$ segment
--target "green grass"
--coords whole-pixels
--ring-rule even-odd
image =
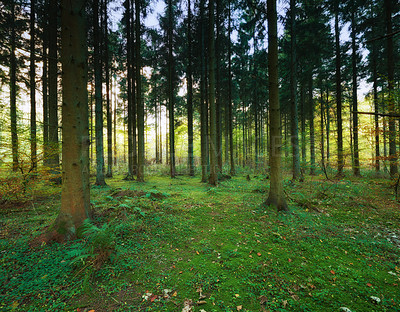
[[[195,311],[299,311],[339,311],[339,307],[346,307],[353,311],[400,311],[400,247],[393,235],[399,235],[400,212],[387,180],[357,179],[337,181],[323,181],[320,176],[300,184],[285,181],[285,188],[293,214],[279,214],[261,205],[268,195],[268,182],[254,176],[249,182],[244,174],[223,182],[216,189],[201,183],[199,177],[179,177],[172,180],[167,177],[150,176],[145,183],[127,182],[118,177],[108,181],[109,188],[92,187],[91,200],[95,209],[94,223],[101,230],[105,223],[114,236],[110,258],[97,268],[93,261],[98,255],[94,249],[89,249],[89,242],[81,240],[62,245],[56,244],[31,248],[28,243],[55,219],[60,197],[54,196],[20,209],[0,209],[0,311],[81,311],[93,309],[97,311],[182,311],[184,299],[199,300],[199,287],[205,297],[205,305],[195,307]],[[369,296],[380,297],[381,303],[375,305]],[[169,298],[163,298],[163,291],[169,289]],[[146,293],[152,294],[147,301],[142,296]]]

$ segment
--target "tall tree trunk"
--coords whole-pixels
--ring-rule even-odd
[[[95,144],[93,144],[94,138],[94,126],[93,128],[94,122],[93,118],[94,114],[94,108],[93,110],[94,102],[94,90],[93,79],[91,79],[90,82],[90,92],[89,103],[90,107],[89,118],[89,122],[90,142],[90,159],[89,161],[91,166],[93,165],[94,159],[94,150]]]
[[[393,38],[392,34],[393,30],[392,25],[392,14],[394,2],[391,0],[384,0],[385,12],[385,20],[387,35],[387,68],[388,90],[388,106],[389,114],[395,114],[394,82],[394,76],[395,62],[394,57]],[[396,131],[395,118],[389,116],[389,147],[390,169],[390,174],[393,178],[398,172],[397,162],[396,147]]]
[[[94,17],[93,15],[94,31],[94,50],[93,54],[94,62],[95,86],[95,127],[96,149],[96,185],[103,186],[105,185],[104,172],[104,154],[103,131],[103,121],[102,76],[102,67],[100,51],[100,40],[99,17],[99,0],[93,0],[93,9]]]
[[[47,52],[48,46],[48,38],[49,40],[48,31],[48,16],[44,9],[42,14],[43,24],[43,44],[42,49],[43,53],[42,62],[42,94],[43,116],[43,163],[46,167],[48,165],[49,147],[49,137],[48,104],[48,50]],[[48,7],[48,0],[46,0],[44,5],[47,10]]]
[[[258,137],[258,112],[259,108],[258,97],[258,81],[257,66],[256,62],[257,48],[257,39],[254,30],[253,37],[254,46],[253,73],[254,77],[253,88],[253,97],[254,115],[255,145],[255,165],[256,171],[258,168],[258,163],[259,159],[258,158],[259,154]]]
[[[221,1],[216,1],[216,11],[215,26],[216,30],[215,49],[215,76],[216,80],[215,89],[216,121],[216,143],[217,163],[218,167],[217,168],[218,172],[222,172],[222,113],[221,76],[221,42],[220,44],[221,36]]]
[[[329,95],[329,90],[327,86],[326,95],[326,146],[326,160],[327,166],[330,166],[330,114]]]
[[[108,33],[108,17],[107,6],[108,0],[104,0],[103,7],[104,5],[104,55],[105,73],[106,95],[106,102],[107,124],[107,172],[106,177],[112,177],[113,175],[112,166],[113,168],[113,148],[112,137],[113,133],[112,128],[113,130],[112,123],[112,108],[111,101],[110,96],[111,98],[110,87],[110,70],[109,49],[108,44],[109,46]]]
[[[210,122],[210,170],[209,183],[215,186],[218,182],[217,172],[218,172],[217,154],[218,150],[217,141],[217,128],[216,119],[217,115],[215,99],[215,40],[214,29],[215,25],[214,18],[214,0],[209,0],[209,92]]]
[[[352,29],[351,33],[352,45],[352,87],[353,91],[352,98],[353,105],[352,109],[354,113],[352,117],[353,119],[353,153],[354,157],[353,168],[353,172],[355,176],[360,176],[359,146],[358,131],[358,114],[356,113],[358,110],[358,104],[357,91],[358,87],[357,78],[357,58],[356,35],[356,29],[355,14],[356,13],[352,12],[351,17],[351,25]]]
[[[384,155],[383,155],[385,160],[384,165],[384,172],[387,173],[387,169],[386,162],[388,156],[387,143],[387,121],[386,116],[383,120],[383,130],[382,128],[383,134],[383,145]],[[381,101],[382,107],[382,111],[385,112],[386,110],[385,100],[385,96],[383,90],[382,91],[382,103]]]
[[[166,109],[165,113],[166,119],[166,126],[165,124],[166,130],[166,138],[165,142],[166,156],[166,164],[170,165],[169,164],[169,142],[170,144],[169,137],[169,110],[166,103]]]
[[[247,146],[246,129],[246,119],[247,121],[246,115],[245,104],[243,100],[242,103],[242,144],[243,162],[243,168],[245,168],[247,161]]]
[[[231,1],[229,0],[228,17],[228,39],[229,37],[228,46],[228,83],[229,83],[228,88],[228,102],[229,108],[228,106],[229,117],[228,115],[229,123],[229,140],[230,162],[230,173],[232,176],[235,175],[234,151],[233,136],[233,112],[232,89],[232,65],[231,54],[232,56],[231,48],[232,44],[230,39],[232,30],[231,21]]]
[[[62,79],[63,95],[62,117],[63,135],[62,157],[63,161],[62,175],[61,210],[55,222],[55,231],[65,239],[71,239],[75,237],[78,229],[85,219],[89,217],[90,207],[89,164],[89,148],[87,76],[87,55],[85,17],[85,0],[79,0],[73,2],[69,0],[62,0],[62,26],[61,41],[62,45],[61,58],[63,69]]]
[[[57,14],[59,1],[55,0],[53,1],[49,1],[49,9],[48,13],[49,17],[49,26],[48,30],[49,38],[49,47],[48,84],[49,96],[48,100],[49,108],[49,137],[50,155],[48,163],[54,172],[58,172],[59,164],[59,153],[58,130],[58,72],[57,41],[57,31],[58,27],[57,18]]]
[[[141,69],[142,65],[141,56],[141,23],[140,12],[141,14],[140,0],[135,0],[135,30],[136,36],[135,36],[136,76],[136,93],[137,115],[138,142],[138,158],[137,177],[137,181],[142,182],[144,181],[144,173],[145,151],[145,137],[144,130],[145,126],[144,121],[144,103],[142,97],[142,84]]]
[[[37,166],[37,151],[36,128],[37,130],[36,123],[36,80],[35,82],[36,77],[35,54],[35,8],[36,4],[35,0],[31,0],[30,17],[30,97],[31,111],[30,126],[31,160],[31,166],[32,170],[35,170]]]
[[[159,115],[158,117],[159,119],[158,123],[159,127],[159,162],[157,163],[162,164],[163,160],[163,156],[162,141],[162,121],[161,116],[162,118],[162,112],[161,99],[159,99],[158,107]]]
[[[325,140],[324,137],[324,113],[325,107],[324,103],[323,88],[321,84],[320,93],[320,120],[321,126],[320,124],[321,138],[321,161],[321,165],[324,170],[325,167],[325,149],[324,144]]]
[[[343,173],[344,164],[343,145],[343,139],[342,116],[342,100],[341,77],[341,61],[340,40],[339,19],[338,4],[335,11],[335,37],[336,71],[336,78],[335,76],[336,84],[336,92],[337,114],[337,134],[338,132],[337,141],[337,149],[338,157],[337,168],[338,170],[337,175],[342,177]]]
[[[18,142],[17,121],[17,115],[16,100],[17,96],[16,77],[17,68],[16,55],[16,30],[15,21],[16,17],[15,10],[15,5],[14,1],[11,1],[11,13],[12,17],[11,34],[11,40],[10,45],[11,49],[10,60],[10,108],[11,130],[12,154],[13,163],[12,161],[12,169],[15,173],[18,169],[19,165]]]
[[[193,93],[192,70],[192,34],[191,25],[192,21],[191,8],[191,4],[190,0],[188,0],[188,22],[187,26],[188,48],[187,81],[187,100],[188,122],[188,159],[189,175],[194,177],[194,166],[193,145]]]
[[[270,126],[270,190],[268,198],[264,204],[270,206],[274,206],[279,211],[289,211],[284,195],[282,181],[281,162],[281,151],[282,139],[281,135],[279,95],[278,72],[278,49],[277,26],[277,21],[276,0],[267,0],[268,37],[268,68],[269,82]]]
[[[132,64],[132,49],[131,14],[131,5],[130,0],[126,0],[125,4],[126,26],[126,31],[127,41],[126,45],[127,53],[127,114],[128,148],[128,172],[127,177],[124,178],[127,180],[133,180],[134,170],[134,159],[133,142],[135,139],[133,136],[133,118],[132,114],[133,110],[132,82],[133,73]]]
[[[114,167],[118,166],[117,165],[117,112],[118,106],[117,93],[116,89],[117,89],[116,77],[114,73],[115,81],[115,85],[113,81],[113,76],[111,77],[111,81],[112,89],[111,94],[114,99],[113,102],[113,108],[112,112],[113,116],[113,153],[113,157]]]
[[[175,135],[174,128],[175,124],[174,115],[174,81],[173,83],[174,76],[173,72],[174,70],[173,61],[174,63],[173,54],[173,11],[172,0],[168,0],[168,25],[169,23],[168,32],[168,85],[169,107],[169,138],[170,160],[170,175],[172,179],[176,176],[175,161]]]
[[[312,74],[311,74],[309,82],[309,102],[310,128],[310,175],[315,175],[315,137],[314,118],[314,109],[313,88],[313,83]]]
[[[374,118],[375,128],[375,168],[378,173],[380,170],[380,144],[379,139],[380,141],[379,130],[379,118],[378,114],[379,114],[378,88],[377,66],[376,59],[376,45],[377,44],[373,43],[373,54],[372,58],[373,78],[373,92],[374,110],[375,114]]]
[[[201,67],[200,90],[200,102],[201,134],[201,169],[202,175],[201,182],[207,182],[207,176],[208,141],[208,135],[207,126],[208,120],[207,113],[208,109],[206,99],[206,79],[205,50],[205,18],[204,14],[205,8],[205,0],[200,0],[200,4],[201,42]]]
[[[131,51],[132,55],[132,72],[131,81],[132,79],[131,85],[132,91],[131,89],[132,103],[131,107],[132,129],[132,137],[133,169],[133,174],[137,176],[138,164],[138,155],[137,132],[137,100],[136,79],[137,81],[136,74],[136,62],[134,62],[136,56],[135,39],[136,41],[135,30],[135,25],[133,15],[135,3],[134,0],[132,0],[130,3],[131,6],[130,11],[132,15],[131,31],[131,41],[133,46]]]
[[[156,164],[159,164],[159,158],[160,160],[159,153],[159,146],[160,148],[159,141],[159,120],[158,103],[158,99],[156,99],[155,104],[155,129],[156,141],[155,148]],[[158,88],[157,86],[154,87]]]
[[[298,119],[297,96],[297,66],[296,43],[296,0],[290,0],[291,19],[290,28],[291,44],[290,65],[290,80],[291,118],[290,120],[291,124],[291,134],[292,156],[292,160],[293,180],[299,180],[301,175],[300,166],[299,144],[298,131]]]
[[[302,114],[301,115],[301,141],[302,161],[302,165],[304,171],[304,169],[307,161],[306,148],[306,118],[305,107],[304,90],[304,86],[301,82],[300,87],[300,106]]]

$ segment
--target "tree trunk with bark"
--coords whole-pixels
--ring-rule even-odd
[[[36,128],[37,130],[36,121],[36,83],[35,48],[35,8],[36,4],[35,0],[31,0],[30,17],[30,102],[31,106],[30,127],[31,161],[31,167],[34,171],[37,167],[37,151]]]
[[[336,96],[337,118],[337,152],[338,156],[337,165],[337,174],[339,177],[343,175],[344,162],[343,147],[343,141],[342,108],[342,98],[341,75],[341,61],[340,40],[339,19],[338,4],[335,11],[335,39],[336,77],[335,76],[336,84]]]
[[[43,117],[43,163],[46,167],[48,165],[49,145],[49,132],[48,109],[48,49],[48,16],[44,9],[42,14],[43,28],[43,39],[42,54],[43,52],[42,61],[42,95]],[[48,0],[45,0],[45,8],[49,7],[48,6]]]
[[[202,175],[201,182],[207,182],[208,154],[208,125],[207,127],[208,119],[208,110],[206,98],[206,78],[205,49],[205,13],[204,15],[205,7],[205,0],[200,0],[200,4],[201,44],[201,67],[200,90],[200,101],[201,135],[201,169]]]
[[[214,0],[209,0],[209,92],[210,122],[210,169],[209,184],[216,186],[218,182],[218,163],[217,154],[218,150],[217,141],[217,114],[215,98],[215,40],[214,29],[215,25],[214,20]]]
[[[48,87],[49,95],[48,99],[49,109],[49,141],[50,153],[48,163],[53,172],[57,173],[59,169],[59,151],[58,128],[58,67],[57,44],[58,35],[57,34],[58,25],[57,20],[57,14],[59,1],[55,0],[49,0],[49,9],[48,13],[49,19],[49,25],[48,29],[49,39],[49,53],[48,76]]]
[[[136,73],[136,94],[137,116],[138,142],[138,158],[137,177],[137,181],[144,182],[144,173],[145,151],[145,139],[144,130],[145,126],[144,121],[144,103],[142,97],[142,84],[141,69],[142,65],[141,56],[141,20],[140,15],[141,11],[140,0],[135,0],[135,53],[136,65],[135,69]]]
[[[17,109],[16,105],[17,95],[16,74],[17,70],[16,51],[16,27],[15,22],[16,18],[15,9],[15,5],[14,1],[11,1],[11,18],[12,22],[11,29],[11,38],[10,46],[11,50],[10,57],[10,109],[11,131],[12,155],[12,171],[17,172],[19,165],[18,137],[17,126]]]
[[[282,181],[281,154],[282,137],[281,135],[279,95],[278,70],[278,49],[277,26],[277,21],[276,0],[267,0],[268,37],[268,68],[269,82],[270,126],[270,190],[268,199],[265,201],[264,205],[273,206],[279,211],[289,211],[289,209],[284,194]]]
[[[103,130],[103,115],[102,82],[102,66],[100,50],[101,46],[100,44],[99,9],[99,0],[94,0],[93,5],[94,41],[94,49],[93,53],[94,63],[95,85],[95,129],[96,151],[96,185],[102,186],[106,185],[104,175],[104,153]]]
[[[290,21],[290,34],[291,38],[290,47],[291,51],[290,58],[290,83],[291,115],[291,135],[292,155],[293,159],[292,160],[293,180],[297,180],[301,178],[300,163],[299,145],[298,130],[298,119],[297,96],[297,69],[296,46],[296,4],[295,0],[290,0],[290,8],[291,12]]]
[[[175,133],[174,128],[175,124],[174,115],[174,97],[175,99],[174,90],[173,73],[174,69],[173,62],[174,62],[173,55],[173,11],[172,0],[168,0],[168,25],[169,23],[168,32],[168,79],[169,115],[169,140],[170,162],[170,174],[171,178],[175,178],[176,174],[175,161]]]
[[[90,211],[89,159],[88,101],[87,86],[87,52],[85,4],[85,0],[62,0],[62,9],[61,58],[63,69],[62,79],[63,97],[62,115],[63,135],[62,156],[63,160],[62,173],[61,210],[55,222],[51,239],[55,239],[61,241],[76,238],[77,231],[85,219],[89,217]]]
[[[392,14],[394,2],[391,0],[384,0],[385,14],[385,18],[386,30],[388,35],[387,40],[386,50],[387,58],[387,69],[388,91],[388,108],[389,114],[395,114],[396,109],[395,106],[394,81],[394,77],[395,63],[394,57],[393,36],[391,35],[393,31],[392,22]],[[393,178],[398,172],[397,160],[396,147],[396,126],[394,117],[389,117],[389,150],[390,170],[390,174]]]
[[[232,48],[231,35],[232,31],[231,18],[231,1],[229,0],[228,17],[228,39],[229,37],[228,46],[228,84],[229,82],[228,89],[228,118],[227,116],[228,121],[229,143],[230,165],[230,173],[232,176],[235,175],[234,148],[233,137],[233,112],[232,89],[232,59],[231,61],[232,53]]]
[[[356,35],[356,29],[355,14],[356,13],[352,12],[351,17],[351,25],[352,29],[351,33],[352,47],[352,103],[353,117],[352,115],[353,126],[353,153],[354,157],[353,168],[353,172],[355,176],[361,176],[360,171],[359,149],[358,126],[358,114],[356,113],[358,110],[358,104],[357,91],[358,87],[357,78],[357,58]]]
[[[109,52],[108,25],[108,21],[107,0],[104,0],[103,6],[104,26],[104,62],[106,93],[106,107],[107,129],[107,177],[113,177],[113,170],[112,172],[113,165],[113,138],[112,115],[112,111],[111,96],[110,87],[112,82],[110,82],[110,65]]]
[[[187,76],[187,103],[188,125],[188,161],[189,175],[194,177],[194,166],[193,143],[193,92],[192,69],[192,32],[191,27],[192,23],[191,4],[190,0],[188,0],[188,18],[187,31],[188,43]]]

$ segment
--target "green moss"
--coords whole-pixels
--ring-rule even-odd
[[[1,215],[8,232],[2,236],[0,262],[0,283],[6,286],[0,296],[0,310],[9,311],[15,304],[22,311],[74,311],[78,308],[107,309],[115,311],[181,311],[185,297],[198,301],[200,287],[207,303],[202,308],[207,311],[236,311],[238,306],[242,306],[242,311],[259,311],[261,306],[272,311],[336,311],[343,305],[354,311],[395,311],[400,309],[400,298],[398,288],[399,267],[398,246],[387,238],[399,228],[399,212],[388,185],[384,180],[365,180],[327,182],[317,177],[305,183],[297,183],[285,186],[289,205],[294,214],[280,214],[270,208],[260,208],[266,197],[267,182],[257,178],[234,177],[211,189],[197,178],[181,177],[174,179],[151,176],[144,184],[122,181],[118,178],[107,181],[111,188],[121,191],[135,189],[140,196],[108,198],[110,190],[92,189],[92,200],[95,205],[94,223],[100,228],[106,223],[115,239],[110,257],[101,267],[93,270],[89,280],[71,262],[77,250],[82,250],[87,242],[79,241],[61,245],[56,244],[32,249],[26,247],[27,237],[51,223],[55,219],[54,199],[37,205],[37,210]],[[148,292],[158,296],[155,300],[143,300],[142,295]],[[378,306],[371,301],[370,296],[379,296],[383,300]],[[169,300],[162,298],[164,289],[172,290]],[[68,231],[68,217],[62,226]],[[159,198],[145,194],[164,194]],[[310,205],[317,207],[319,211],[308,209]]]

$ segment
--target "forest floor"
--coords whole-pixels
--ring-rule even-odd
[[[0,311],[187,311],[191,301],[194,311],[339,311],[342,306],[352,311],[400,311],[400,205],[395,201],[392,183],[386,179],[362,178],[346,178],[329,182],[320,175],[295,184],[285,179],[285,190],[292,213],[282,214],[261,205],[268,195],[269,182],[263,175],[251,176],[249,182],[243,174],[222,182],[215,188],[199,182],[199,177],[181,177],[176,178],[149,176],[145,183],[123,181],[121,176],[107,180],[108,187],[91,187],[91,200],[94,211],[93,221],[85,225],[86,238],[64,244],[41,245],[34,247],[31,243],[56,217],[60,203],[60,186],[55,186],[25,202],[9,201],[0,205]]]

